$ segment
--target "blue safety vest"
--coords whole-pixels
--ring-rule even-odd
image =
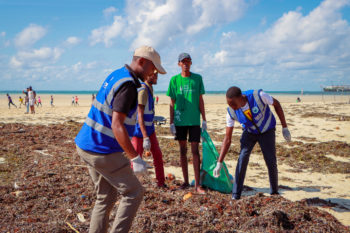
[[[80,131],[75,139],[76,145],[80,148],[84,150],[96,153],[107,154],[117,152],[122,152],[123,150],[115,138],[111,127],[113,110],[112,106],[115,94],[124,83],[129,82],[133,82],[138,85],[138,81],[134,79],[126,67],[124,67],[111,73],[103,83],[94,101],[86,119]],[[136,122],[137,104],[136,104],[127,115],[124,124],[129,135],[132,138]]]
[[[232,119],[240,122],[243,127],[243,130],[246,130],[251,133],[256,134],[264,133],[271,129],[275,128],[276,124],[275,118],[268,105],[263,102],[260,96],[260,92],[263,90],[251,90],[241,93],[247,97],[249,106],[251,111],[254,123],[247,118],[241,109],[235,110],[230,107],[226,108],[231,118]],[[256,125],[258,128],[257,130]]]
[[[145,90],[147,91],[148,95],[148,100],[144,110],[144,123],[146,128],[147,134],[147,136],[149,136],[154,133],[155,129],[153,121],[154,117],[154,101],[152,92],[150,88],[144,83],[142,83],[142,87],[138,89],[138,91]],[[142,138],[143,136],[140,126],[138,122],[138,118],[137,117],[137,122],[135,128],[134,136],[137,137]]]

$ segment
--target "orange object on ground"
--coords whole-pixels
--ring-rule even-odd
[[[184,194],[183,200],[185,201],[192,197],[192,193],[190,192],[188,193],[185,195]]]

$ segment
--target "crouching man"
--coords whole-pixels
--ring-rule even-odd
[[[275,134],[276,120],[269,106],[270,105],[274,106],[276,112],[281,122],[283,135],[286,141],[291,141],[291,135],[288,129],[283,110],[278,100],[277,100],[261,90],[250,90],[242,93],[240,88],[233,86],[228,89],[226,93],[226,97],[228,105],[226,119],[227,123],[226,130],[226,134],[222,146],[220,154],[214,173],[214,177],[219,177],[222,167],[222,163],[230,146],[235,121],[239,122],[243,128],[243,132],[240,140],[241,146],[240,154],[238,160],[235,175],[235,179],[232,192],[232,199],[240,199],[243,187],[247,167],[251,152],[257,142],[258,142],[261,148],[268,170],[270,185],[270,194],[274,195],[278,194],[278,176],[275,141]]]

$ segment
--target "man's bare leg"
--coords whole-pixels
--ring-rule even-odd
[[[193,157],[193,163],[195,179],[195,186],[196,192],[201,193],[199,194],[204,194],[205,192],[205,191],[200,185],[200,164],[201,164],[199,152],[199,143],[197,142],[191,142],[191,149]]]
[[[182,171],[183,173],[184,183],[183,185],[184,187],[189,186],[188,169],[187,152],[187,141],[185,140],[179,140],[180,150],[180,155]]]

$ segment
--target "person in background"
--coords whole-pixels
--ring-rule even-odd
[[[54,107],[53,103],[54,101],[53,95],[51,95],[50,99],[50,103],[51,107]]]
[[[191,148],[193,159],[193,165],[195,177],[195,189],[197,193],[204,195],[205,191],[200,184],[200,163],[201,165],[199,150],[199,144],[201,135],[200,120],[200,115],[202,115],[202,129],[205,130],[207,128],[203,96],[205,92],[203,82],[201,75],[193,73],[190,70],[192,64],[192,60],[189,54],[185,53],[181,53],[178,58],[178,65],[181,69],[182,72],[172,77],[168,87],[167,95],[171,98],[170,111],[170,129],[172,134],[175,135],[175,140],[178,140],[180,148],[180,157],[184,181],[182,188],[185,188],[189,186],[187,153],[187,136],[190,135],[188,140],[191,144]]]
[[[232,199],[237,200],[241,198],[246,171],[248,164],[250,155],[257,141],[261,148],[268,170],[270,185],[270,195],[278,195],[278,176],[275,141],[275,133],[276,121],[274,116],[268,105],[273,105],[282,125],[282,134],[287,142],[291,141],[291,135],[288,129],[283,110],[279,101],[261,90],[250,90],[242,93],[240,88],[233,86],[228,89],[226,93],[227,104],[229,105],[226,116],[226,134],[223,141],[219,159],[213,173],[215,177],[219,177],[223,165],[223,161],[230,147],[233,129],[235,121],[239,122],[243,127],[243,132],[240,140],[241,144],[241,148],[239,157],[237,163],[232,194]]]
[[[20,95],[19,97],[19,101],[20,105],[19,103],[19,107],[20,109],[22,105],[26,105],[24,104],[24,100]]]
[[[11,97],[7,92],[8,104],[9,110],[11,105],[12,105],[16,107],[17,109],[17,107],[13,102]]]
[[[37,105],[38,108],[40,104],[41,108],[42,106],[42,102],[40,96],[38,96]]]
[[[95,99],[95,95],[93,93],[92,95],[92,103],[93,103]]]
[[[75,106],[75,100],[74,96],[72,96],[72,100],[71,105]]]
[[[79,106],[78,99],[77,95],[76,97],[75,95],[75,105],[78,106]]]
[[[159,100],[159,96],[156,96],[156,104],[158,104]]]
[[[144,149],[147,152],[151,151],[153,158],[154,165],[157,182],[158,187],[166,187],[164,182],[165,182],[164,168],[162,155],[156,135],[155,131],[155,127],[153,122],[155,110],[154,108],[153,85],[157,84],[157,78],[158,74],[155,73],[145,79],[143,83],[141,83],[141,88],[138,89],[138,106],[137,121],[133,138],[132,139],[132,143],[135,149],[142,158],[142,156]]]
[[[162,66],[159,54],[151,47],[143,46],[135,50],[131,64],[116,70],[109,75],[103,83],[90,110],[84,124],[75,139],[78,154],[87,165],[94,184],[97,195],[95,205],[92,212],[89,232],[107,232],[109,225],[109,215],[115,204],[119,195],[121,196],[116,214],[110,232],[129,232],[132,222],[143,199],[144,189],[135,174],[141,174],[147,171],[147,164],[138,154],[132,145],[130,139],[133,135],[135,129],[138,100],[137,88],[141,87],[139,79],[143,81],[149,76],[157,72],[163,74],[167,73]],[[133,162],[133,170],[131,169],[130,160]]]
[[[28,97],[29,88],[27,88],[26,91],[22,91],[23,94],[25,94],[25,100],[26,110],[25,114],[28,114],[29,112],[29,95]]]
[[[31,114],[35,114],[35,101],[36,95],[35,90],[34,92],[31,86],[28,89],[29,107],[30,105]]]

